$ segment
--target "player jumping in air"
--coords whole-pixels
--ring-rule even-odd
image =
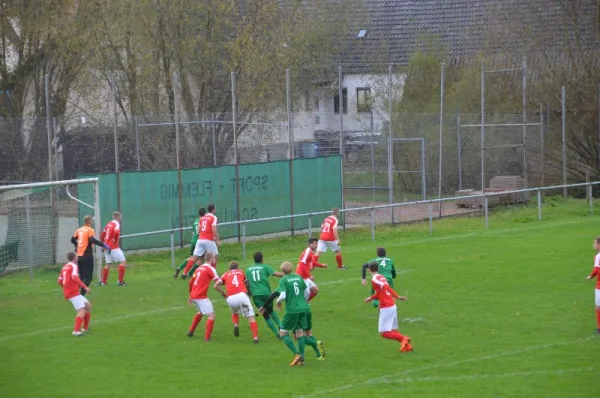
[[[375,292],[372,296],[367,297],[364,301],[366,303],[378,298],[380,304],[379,315],[379,324],[378,329],[381,336],[385,338],[398,341],[401,345],[400,352],[408,352],[414,350],[410,344],[410,337],[405,336],[398,332],[398,324],[397,309],[395,299],[404,301],[408,298],[400,296],[392,289],[383,275],[378,274],[378,269],[379,265],[375,262],[369,263],[369,269],[372,276],[372,285]]]
[[[332,208],[332,215],[328,216],[323,222],[321,226],[321,231],[320,238],[318,242],[317,251],[314,257],[314,262],[317,263],[320,255],[329,249],[336,253],[336,261],[339,269],[347,268],[343,265],[340,245],[340,241],[338,233],[338,224],[339,208]]]
[[[99,284],[103,286],[107,285],[110,267],[113,262],[119,262],[118,271],[118,286],[126,286],[124,278],[126,268],[126,260],[122,250],[121,251],[119,243],[121,230],[121,213],[116,210],[113,214],[113,220],[107,224],[101,234],[101,241],[111,249],[110,252],[105,252],[106,265],[102,271],[102,279]]]
[[[258,326],[256,322],[254,310],[247,294],[246,283],[246,278],[244,272],[238,269],[240,265],[236,262],[232,261],[227,272],[215,283],[214,288],[224,296],[224,293],[219,286],[225,285],[226,289],[227,303],[232,312],[232,320],[234,327],[234,335],[239,338],[239,314],[248,319],[253,338],[254,343],[258,343]]]
[[[285,300],[286,304],[286,310],[280,331],[280,335],[283,341],[286,345],[294,354],[294,359],[289,366],[299,366],[304,364],[304,356],[306,341],[304,337],[304,330],[308,330],[308,317],[310,312],[310,308],[305,297],[309,297],[310,291],[304,281],[299,275],[292,273],[292,264],[289,262],[284,262],[281,266],[281,270],[284,275],[280,280],[278,288],[267,298],[265,305],[258,310],[262,315],[274,299],[278,297],[277,303],[277,307],[281,308],[282,301]],[[294,332],[298,342],[298,348],[296,348],[289,332]]]
[[[199,236],[192,257],[188,259],[187,263],[183,272],[187,274],[195,263],[202,257],[209,253],[213,254],[214,263],[213,264],[216,268],[216,264],[218,253],[218,247],[220,244],[217,228],[217,218],[214,214],[216,209],[214,204],[208,204],[207,209],[208,213],[201,217],[199,221]]]
[[[269,281],[269,276],[281,277],[284,275],[282,272],[276,271],[270,266],[263,263],[263,254],[260,252],[256,252],[253,257],[255,262],[246,270],[246,282],[250,293],[257,308],[265,307],[265,312],[262,314],[268,326],[278,338],[280,338],[279,331],[281,324],[279,317],[273,310],[272,304],[265,306],[266,299],[271,295],[271,288]]]
[[[198,309],[198,313],[194,316],[193,321],[188,333],[188,337],[193,337],[195,329],[205,314],[208,317],[205,328],[205,341],[210,341],[214,325],[215,318],[215,314],[212,303],[207,294],[210,282],[220,280],[214,267],[215,255],[209,252],[205,256],[205,263],[197,268],[189,282],[189,295],[188,304],[194,303]],[[221,292],[224,298],[228,298],[225,293]]]
[[[310,290],[310,294],[307,301],[311,301],[318,293],[318,288],[314,281],[314,277],[311,273],[311,270],[316,267],[324,268],[328,265],[315,262],[314,252],[317,247],[319,241],[315,238],[310,238],[308,241],[308,246],[302,253],[299,258],[296,270],[296,273],[301,276]]]
[[[174,274],[174,278],[177,278],[179,274],[186,266],[188,261],[193,255],[198,238],[199,228],[200,219],[206,214],[206,208],[199,208],[199,218],[195,219],[192,225],[192,237],[190,243],[190,253],[189,257],[184,260],[176,270]],[[183,279],[187,277],[192,275],[199,265],[195,263],[191,270],[186,274],[184,274]]]
[[[370,263],[375,262],[379,265],[378,273],[385,277],[390,287],[394,288],[394,283],[393,281],[396,277],[396,272],[393,261],[390,258],[386,257],[386,249],[381,247],[376,249],[377,258],[370,260],[362,266],[362,284],[365,285],[367,284],[366,275],[366,271]],[[372,302],[373,307],[377,308],[379,304],[379,300],[375,299]],[[374,294],[374,290],[372,290],[371,294]]]
[[[84,284],[79,277],[77,261],[78,259],[75,253],[71,252],[66,256],[69,262],[62,267],[57,283],[62,286],[65,299],[70,301],[73,305],[77,313],[76,315],[74,327],[72,334],[74,336],[81,336],[89,330],[89,326],[91,315],[91,304],[84,296],[80,294],[80,289],[90,293],[89,287]]]
[[[597,278],[595,290],[595,306],[597,325],[598,327],[597,332],[600,333],[600,237],[594,239],[593,247],[597,252],[595,257],[593,269],[590,275],[585,279],[589,280],[594,278]]]

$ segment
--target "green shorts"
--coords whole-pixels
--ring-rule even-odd
[[[306,328],[302,329],[305,331],[313,330],[312,329],[312,312],[308,312],[307,315]]]
[[[254,302],[257,308],[265,308],[265,309],[268,313],[272,313],[273,311],[273,303],[271,302],[268,306],[264,307],[264,305],[267,300],[269,296],[261,295],[257,295],[259,296],[252,296]]]
[[[308,320],[309,312],[303,312],[301,313],[288,314],[286,313],[283,318],[281,329],[289,332],[293,332],[297,330],[308,330]]]

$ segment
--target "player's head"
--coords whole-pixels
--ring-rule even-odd
[[[213,204],[209,204],[207,207],[207,212],[210,213],[214,213],[216,209],[215,205]]]
[[[77,255],[73,252],[69,252],[67,255],[67,257],[68,261],[73,263],[77,263]]]
[[[208,264],[214,265],[216,261],[216,257],[214,253],[206,253],[204,256],[204,261],[207,265]]]
[[[377,256],[380,257],[385,257],[386,255],[386,249],[382,247],[380,247],[376,249]]]
[[[88,226],[92,226],[94,221],[93,216],[91,215],[86,215],[84,218],[84,224]]]
[[[114,211],[113,214],[113,219],[117,221],[120,221],[121,219],[121,213],[118,211]]]
[[[368,266],[371,273],[373,273],[373,274],[378,272],[378,263],[376,262],[370,262]]]
[[[204,207],[200,208],[198,213],[199,217],[203,217],[206,213],[207,212],[206,208],[202,208]]]
[[[259,264],[263,262],[263,256],[262,252],[256,252],[255,254],[254,252],[253,258],[255,263]]]
[[[600,237],[596,237],[594,240],[594,248],[595,250],[600,251]]]
[[[333,208],[332,209],[332,215],[336,217],[340,216],[339,215],[339,208],[335,207]]]
[[[239,268],[239,263],[235,261],[231,261],[229,264],[229,268],[230,270],[234,270]]]
[[[311,250],[315,251],[318,245],[318,239],[316,238],[309,238],[308,243],[309,246]]]
[[[281,271],[286,275],[292,274],[291,273],[293,268],[291,263],[286,261],[281,264]]]

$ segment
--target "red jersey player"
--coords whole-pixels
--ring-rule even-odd
[[[69,262],[62,267],[57,283],[62,286],[65,299],[70,301],[73,305],[77,313],[75,320],[74,329],[71,335],[78,336],[82,336],[82,325],[83,327],[83,332],[87,332],[89,328],[89,324],[91,316],[91,304],[84,296],[80,294],[80,288],[88,292],[90,291],[89,287],[84,284],[79,277],[77,261],[77,255],[71,251],[67,256]]]
[[[249,298],[247,294],[246,281],[246,277],[244,272],[238,269],[239,265],[236,261],[232,261],[229,266],[229,270],[215,283],[214,288],[219,291],[223,296],[224,293],[220,286],[225,285],[226,289],[227,303],[232,312],[232,321],[234,325],[234,335],[239,338],[239,314],[248,319],[253,338],[254,343],[258,343],[258,327],[255,318],[255,314]]]
[[[318,239],[314,238],[310,238],[308,241],[308,246],[301,254],[297,264],[296,273],[302,277],[310,291],[310,295],[307,299],[307,301],[311,301],[318,293],[318,288],[314,281],[314,276],[311,275],[311,270],[316,267],[323,268],[328,266],[325,264],[321,264],[315,261],[314,251],[317,247],[318,243]]]
[[[100,283],[101,287],[107,285],[108,278],[110,267],[113,262],[119,262],[117,286],[126,286],[124,279],[126,263],[125,257],[119,243],[121,230],[121,213],[117,211],[113,211],[113,220],[108,223],[107,224],[101,234],[101,241],[111,249],[110,252],[106,251],[105,254],[106,265],[102,271],[102,279]]]
[[[216,208],[214,204],[209,204],[207,207],[207,213],[200,218],[198,228],[199,234],[193,254],[189,259],[184,270],[184,275],[188,273],[188,272],[197,261],[205,256],[205,254],[209,253],[213,254],[215,260],[214,264],[216,267],[216,261],[218,254],[218,247],[220,244],[217,228],[217,218],[215,215]]]
[[[189,295],[188,304],[195,303],[198,309],[198,312],[193,319],[193,321],[188,333],[188,337],[192,337],[197,326],[205,314],[208,318],[205,328],[205,341],[210,341],[214,323],[215,315],[212,303],[207,295],[210,282],[220,280],[214,267],[215,257],[213,253],[207,253],[205,257],[205,263],[197,268],[189,282]],[[223,292],[222,294],[226,299],[226,296]]]
[[[343,264],[340,246],[340,242],[338,232],[338,224],[339,208],[332,208],[332,215],[328,216],[323,222],[321,226],[321,232],[317,248],[316,254],[313,261],[318,262],[319,256],[329,249],[336,253],[336,261],[339,269],[346,268]]]
[[[597,252],[595,257],[593,269],[590,275],[585,279],[589,280],[595,278],[597,278],[595,290],[595,306],[597,325],[598,327],[597,332],[600,333],[600,237],[594,239],[593,247]]]
[[[372,296],[368,297],[363,301],[367,303],[375,299],[379,299],[379,323],[378,330],[382,337],[389,339],[396,340],[401,343],[400,352],[408,352],[414,350],[410,344],[410,337],[405,336],[398,332],[398,326],[397,309],[395,299],[406,301],[407,298],[398,295],[389,285],[386,278],[382,275],[378,274],[378,266],[377,262],[370,262],[369,267],[372,277],[372,286],[375,292]]]

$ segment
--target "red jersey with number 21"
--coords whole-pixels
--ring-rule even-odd
[[[214,237],[212,227],[217,225],[217,218],[213,213],[209,213],[200,218],[199,223],[199,239],[204,240],[214,240]]]
[[[208,264],[204,264],[197,268],[192,277],[189,283],[190,299],[204,299],[208,298],[207,292],[211,282],[219,279],[219,278],[215,269],[212,265]]]
[[[374,296],[379,302],[379,308],[387,308],[395,306],[395,300],[398,296],[396,292],[392,290],[388,283],[386,278],[383,275],[377,274],[372,277],[372,286],[375,292]]]
[[[247,293],[245,282],[246,278],[244,272],[236,269],[225,272],[221,278],[225,285],[227,295],[230,296],[240,293]]]
[[[321,229],[320,240],[327,241],[335,241],[336,239],[333,231],[338,225],[338,221],[335,216],[331,215],[326,218],[321,225]]]

